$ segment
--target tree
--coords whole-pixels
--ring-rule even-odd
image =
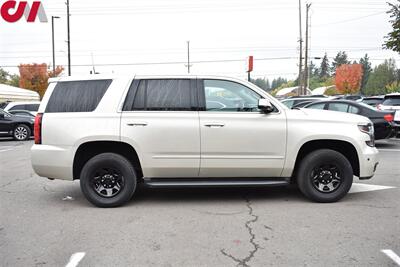
[[[368,95],[377,95],[386,93],[386,85],[390,84],[396,80],[396,70],[395,61],[392,59],[383,61],[385,62],[375,67],[371,73],[367,82],[364,93]]]
[[[383,48],[392,50],[396,52],[400,53],[400,1],[398,0],[396,4],[388,3],[391,8],[387,13],[390,14],[390,18],[392,19],[388,22],[390,22],[393,30],[390,32],[388,34],[385,38],[386,40],[384,41]]]
[[[395,81],[391,83],[386,85],[385,88],[385,90],[387,94],[392,93],[399,92],[400,94],[400,83],[399,81]]]
[[[361,64],[363,67],[363,72],[361,84],[361,88],[360,89],[361,93],[364,93],[365,87],[367,83],[369,76],[372,70],[371,65],[371,64],[369,61],[368,53],[367,55],[366,53],[364,57],[360,59],[359,64]]]
[[[350,64],[350,60],[349,62],[348,57],[345,51],[339,51],[335,58],[334,59],[332,63],[332,73],[335,73],[336,69],[340,66],[344,64]]]
[[[32,64],[22,64],[19,66],[20,78],[19,85],[20,87],[38,92],[41,98],[42,98],[48,86],[48,81],[49,77],[57,76],[63,71],[63,67],[57,66],[54,75],[52,71],[47,71],[47,64],[43,63],[44,64],[38,64],[34,63]]]
[[[320,78],[325,78],[330,76],[330,67],[328,58],[326,52],[322,60],[320,67],[318,71],[318,74]]]
[[[358,92],[360,88],[361,84],[362,74],[363,70],[361,64],[343,64],[336,68],[335,80],[336,90],[342,94],[353,94]]]
[[[3,69],[1,67],[0,70],[0,84],[6,84],[8,80],[9,73]]]
[[[268,79],[266,80],[263,78],[258,78],[256,79],[251,79],[250,81],[254,84],[261,88],[262,89],[266,91],[269,91],[270,89],[269,81]]]
[[[11,74],[3,69],[1,67],[0,69],[0,84],[5,84],[16,87],[19,87],[19,76],[16,74]]]

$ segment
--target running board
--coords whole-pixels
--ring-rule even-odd
[[[244,179],[222,178],[206,178],[208,179],[200,178],[161,178],[144,178],[144,184],[151,188],[172,187],[247,187],[270,186],[284,186],[290,184],[289,179],[281,178],[272,178],[268,179],[264,178],[250,178]]]

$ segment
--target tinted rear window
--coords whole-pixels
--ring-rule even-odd
[[[398,97],[387,97],[382,104],[384,105],[391,106],[400,106],[400,96]]]
[[[126,99],[123,110],[142,110],[165,111],[180,111],[193,110],[194,104],[194,97],[191,88],[191,80],[187,79],[151,79],[147,80],[134,81],[131,86]]]
[[[91,112],[96,108],[112,81],[113,80],[91,80],[87,81],[80,81],[60,82],[56,85],[47,105],[45,112]]]
[[[33,111],[38,111],[39,105],[40,104],[26,104],[25,107],[26,110]]]

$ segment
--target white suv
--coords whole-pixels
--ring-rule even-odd
[[[354,175],[365,180],[373,176],[378,163],[378,152],[374,145],[373,125],[367,118],[356,115],[320,110],[290,110],[263,90],[248,82],[232,78],[208,76],[159,76],[107,77],[95,75],[88,78],[61,78],[51,81],[42,101],[35,122],[35,144],[32,148],[32,165],[38,175],[50,178],[70,180],[80,179],[82,192],[92,204],[102,207],[112,207],[124,204],[133,196],[138,182],[152,187],[225,186],[263,186],[296,183],[307,197],[317,202],[332,202],[341,199],[351,187]]]

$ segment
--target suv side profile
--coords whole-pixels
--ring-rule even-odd
[[[132,198],[138,183],[153,187],[250,186],[286,185],[295,182],[306,197],[318,202],[334,202],[345,196],[351,187],[354,175],[364,180],[373,177],[378,163],[378,152],[374,145],[372,122],[362,116],[315,110],[290,110],[263,90],[248,82],[233,78],[210,76],[155,76],[111,77],[95,75],[88,78],[67,77],[52,79],[40,105],[35,121],[35,144],[32,148],[32,165],[38,175],[53,179],[80,180],[81,190],[89,202],[100,207],[113,207],[123,205]]]

